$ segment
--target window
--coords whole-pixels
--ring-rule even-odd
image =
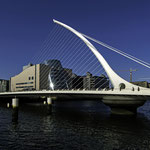
[[[32,80],[34,80],[34,77],[32,75]]]
[[[31,77],[29,77],[29,80],[31,80]]]
[[[33,82],[25,82],[23,83],[16,83],[16,85],[20,85],[29,84],[33,84]]]
[[[32,88],[34,86],[21,86],[19,87],[15,87],[18,88]]]

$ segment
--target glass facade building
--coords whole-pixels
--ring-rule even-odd
[[[52,90],[64,89],[68,89],[70,88],[69,85],[70,85],[68,81],[69,77],[67,72],[62,66],[60,61],[58,60],[50,60],[43,62],[50,67],[49,76],[48,74],[49,89]]]

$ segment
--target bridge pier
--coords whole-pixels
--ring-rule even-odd
[[[143,96],[139,97],[135,96],[131,97],[132,96],[104,96],[102,102],[103,100],[103,103],[111,108],[111,113],[115,115],[136,115],[137,111],[137,108],[143,105],[146,101]]]
[[[47,113],[50,114],[52,113],[52,97],[47,97]]]
[[[18,111],[19,103],[19,99],[17,98],[13,98],[12,101],[12,109],[13,107],[12,112],[12,122],[18,122]]]

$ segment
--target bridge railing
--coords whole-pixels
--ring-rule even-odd
[[[116,92],[125,92],[126,91],[131,93],[131,92],[135,93],[133,92],[149,91],[150,91],[150,88],[136,87],[138,88],[128,88],[124,89],[116,88],[110,88],[98,89],[98,88],[94,90],[82,89],[64,89],[50,90],[46,89],[40,90],[35,90],[21,91],[15,91],[12,93],[22,92],[20,93],[25,92],[34,92],[32,93],[36,92],[40,91],[38,92],[42,92],[45,93],[43,92],[54,91],[58,91],[56,92],[61,91],[65,91],[63,92],[68,91],[84,91],[82,92],[87,91],[98,91],[96,92],[102,91],[106,91],[104,92],[108,91],[109,93],[109,91]],[[9,92],[0,92],[0,94],[2,94],[6,93],[6,94]]]

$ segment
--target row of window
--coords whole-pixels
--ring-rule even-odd
[[[34,79],[33,75],[32,77],[29,77],[29,80],[34,80]]]
[[[19,87],[15,87],[18,88],[33,88],[33,86],[21,86]]]
[[[29,84],[33,84],[33,82],[25,82],[23,83],[16,83],[16,85],[22,85]]]

